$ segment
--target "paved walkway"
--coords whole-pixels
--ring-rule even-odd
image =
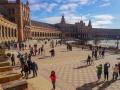
[[[57,79],[57,89],[55,90],[120,90],[120,82],[119,80],[115,81],[111,81],[112,77],[112,68],[114,65],[114,64],[119,62],[119,55],[109,54],[107,53],[105,58],[94,61],[94,64],[90,66],[87,66],[85,62],[86,58],[89,55],[87,54],[91,54],[91,52],[86,50],[84,51],[78,48],[73,48],[73,51],[71,51],[67,52],[65,46],[59,46],[55,48],[56,54],[57,55],[53,58],[51,58],[49,53],[46,53],[51,49],[47,48],[46,47],[46,52],[45,57],[39,56],[33,57],[33,61],[34,59],[37,63],[39,67],[39,73],[38,77],[29,79],[28,82],[34,89],[35,90],[51,90],[52,87],[50,81],[49,77],[51,70],[55,70],[56,71]],[[96,75],[96,66],[100,64],[104,64],[105,62],[109,62],[111,63],[110,72],[110,76],[109,81],[105,82],[103,82],[103,75],[100,82],[96,83],[97,80]]]
[[[83,51],[77,48],[73,48],[73,51],[68,52],[66,51],[64,46],[60,47],[57,47],[56,50],[56,56],[53,58],[47,57],[50,55],[48,54],[47,53],[46,58],[38,57],[34,58],[38,63],[40,66],[40,71],[41,75],[48,79],[49,75],[51,70],[55,70],[57,75],[58,80],[57,81],[57,86],[62,90],[105,90],[120,90],[120,84],[119,86],[120,81],[119,80],[114,82],[115,81],[111,81],[112,77],[112,68],[116,62],[117,64],[118,62],[117,58],[119,58],[119,56],[117,55],[112,55],[107,53],[105,58],[95,61],[93,65],[91,66],[87,66],[85,62],[86,58],[88,54],[91,54],[91,52],[87,51]],[[108,82],[102,82],[103,80],[103,76],[102,79],[99,83],[96,83],[97,80],[96,75],[96,66],[100,64],[104,64],[106,62],[110,62],[111,64],[110,73],[110,77]]]

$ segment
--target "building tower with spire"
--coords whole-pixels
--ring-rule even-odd
[[[61,24],[65,24],[66,22],[65,21],[64,14],[61,19]]]
[[[88,28],[92,29],[91,19],[90,21],[89,19]]]

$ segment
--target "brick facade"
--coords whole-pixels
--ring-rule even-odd
[[[25,41],[29,39],[47,39],[60,38],[61,34],[60,36],[61,32],[57,30],[58,29],[51,26],[52,27],[47,27],[50,25],[46,26],[48,25],[44,26],[40,25],[39,26],[34,24],[35,25],[31,25],[30,14],[29,2],[27,1],[25,5],[24,3],[23,5],[22,0],[18,0],[10,2],[6,0],[7,1],[4,1],[0,2],[0,12],[6,20],[10,21],[12,23],[16,24],[15,30],[18,30],[16,31],[17,33],[16,37],[17,36],[15,39],[11,39],[3,38],[3,37],[2,35],[3,40],[7,41],[12,40],[16,40],[17,38],[17,41],[22,42],[20,41]],[[0,24],[2,26],[6,27],[6,24]],[[1,30],[5,31],[2,27]],[[12,28],[14,27],[12,26],[11,26]],[[9,26],[8,24],[7,26]]]

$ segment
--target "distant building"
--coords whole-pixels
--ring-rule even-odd
[[[84,21],[81,20],[81,21],[74,24],[70,24],[66,23],[65,17],[63,16],[62,15],[61,22],[57,24],[55,24],[55,28],[56,26],[62,33],[64,39],[73,39],[86,40],[90,40],[97,39],[102,40],[106,39],[109,40],[113,40],[120,39],[120,29],[116,29],[100,28],[92,28],[92,25],[91,20],[89,20],[88,25],[85,25]]]
[[[35,21],[31,21],[31,39],[39,40],[46,39],[60,39],[62,36],[61,30],[60,32],[59,29],[54,27],[53,25],[45,23]]]
[[[93,29],[92,24],[90,19],[88,24],[87,26],[82,19],[80,22],[76,22],[75,24],[70,24],[66,22],[64,15],[62,17],[60,23],[54,24],[49,24],[41,22],[31,20],[30,15],[30,11],[29,4],[28,0],[25,4],[21,1],[23,0],[10,1],[6,0],[0,0],[0,42],[5,41],[17,41],[21,42],[25,41],[29,39],[34,39],[38,40],[45,39],[68,39],[66,40],[78,39],[84,41],[93,39],[97,38],[102,39],[119,39],[120,35],[120,29],[110,29],[98,28],[94,28]]]
[[[4,0],[0,0],[0,16],[1,14],[0,21],[0,29],[1,27],[0,31],[1,31],[0,35],[2,38],[1,42],[2,41],[18,41],[20,42],[25,41],[29,39],[38,39],[42,38],[40,39],[51,38],[61,38],[57,36],[60,36],[61,32],[56,28],[44,23],[44,24],[39,22],[33,21],[30,20],[30,11],[29,4],[28,0],[25,4],[21,2],[23,1],[21,0],[12,1]],[[16,38],[13,38],[11,39],[12,34],[14,29],[15,29],[16,34]]]
[[[55,23],[55,28],[56,26],[59,30],[60,28],[60,30],[63,34],[63,38],[66,39],[75,39],[86,40],[90,39],[90,34],[89,34],[92,30],[92,25],[90,19],[88,25],[84,25],[86,24],[81,20],[81,21],[74,24],[70,24],[66,23],[64,16],[62,16],[61,21],[60,23],[56,24]]]

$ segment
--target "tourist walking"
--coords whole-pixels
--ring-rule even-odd
[[[56,76],[55,71],[51,71],[51,73],[50,77],[53,87],[53,89],[51,90],[55,90],[56,86],[55,82],[56,84]]]
[[[120,76],[120,62],[118,63],[119,73],[119,78]]]
[[[23,74],[24,70],[24,65],[26,64],[22,64],[21,67],[21,76],[24,76],[24,72]]]
[[[51,57],[54,57],[55,56],[55,52],[54,48],[49,51],[51,53]]]
[[[90,65],[91,63],[91,56],[89,54],[87,60],[87,65]]]
[[[29,58],[27,61],[27,62],[29,74],[31,74],[31,68],[32,62]]]
[[[101,78],[102,70],[102,64],[101,64],[96,67],[97,69],[97,74],[98,82]]]
[[[95,51],[96,50],[92,49],[92,59],[95,55]]]
[[[42,45],[41,50],[41,55],[43,55],[44,49],[44,45]]]
[[[67,51],[69,51],[69,44],[67,42]]]
[[[11,57],[12,66],[15,66],[15,57],[13,53]]]
[[[39,48],[38,50],[38,54],[39,56],[41,52],[41,48]]]
[[[102,52],[102,58],[104,58],[105,54],[105,49],[103,49]]]
[[[25,64],[24,67],[25,78],[28,79],[28,73],[29,69],[27,64]]]
[[[117,64],[115,64],[115,67],[113,69],[113,80],[117,80],[118,76],[119,69]]]
[[[31,47],[30,52],[31,55],[33,55],[33,47]]]
[[[98,54],[97,50],[96,48],[95,52],[94,56],[95,54],[95,58],[97,61],[97,52]]]
[[[32,61],[31,68],[33,72],[33,77],[36,77],[37,75],[38,66],[37,65],[34,61],[33,63]]]
[[[107,78],[108,81],[109,77],[109,72],[110,64],[109,63],[105,63],[104,66],[104,82]]]
[[[28,56],[27,51],[24,56],[25,62],[27,62]]]

